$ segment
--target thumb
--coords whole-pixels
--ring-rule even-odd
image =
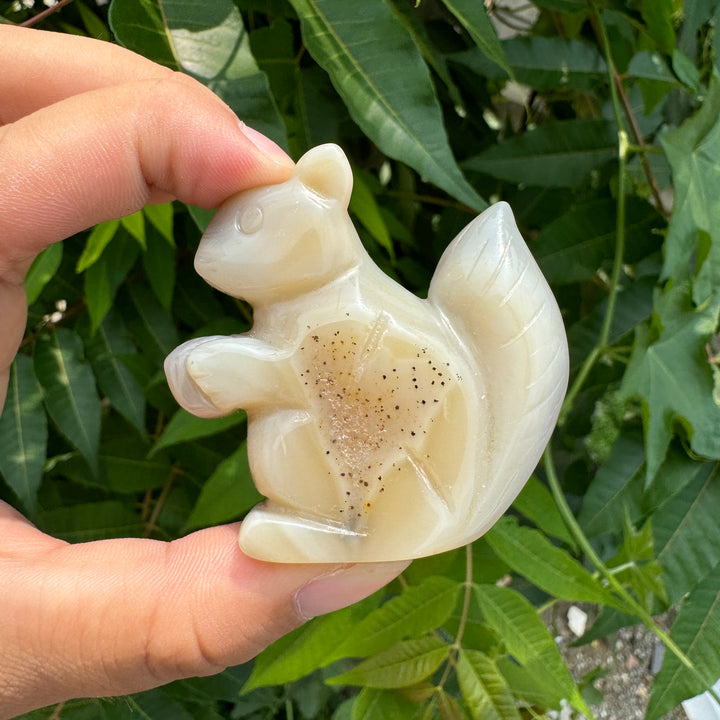
[[[185,677],[215,674],[226,667],[245,662],[282,635],[314,616],[349,605],[379,589],[403,570],[408,563],[341,565],[282,565],[257,561],[242,554],[237,543],[237,524],[203,530],[171,543],[140,539],[107,540],[70,546],[44,535],[9,511],[0,526],[10,537],[0,560],[0,604],[5,614],[0,630],[0,697],[4,698],[0,719],[74,697],[108,696],[136,692]]]

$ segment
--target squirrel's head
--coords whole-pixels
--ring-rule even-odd
[[[230,295],[243,298],[253,304],[289,298],[323,285],[357,263],[359,258],[354,232],[347,216],[347,209],[352,189],[352,171],[344,154],[338,146],[327,143],[308,151],[298,162],[290,179],[283,183],[245,191],[228,199],[220,208],[205,232],[195,258],[195,269],[209,284]]]

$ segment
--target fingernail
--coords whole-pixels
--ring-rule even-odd
[[[246,125],[243,121],[239,121],[241,131],[250,142],[264,155],[273,161],[282,165],[294,166],[294,164],[292,160],[282,148],[263,134]]]
[[[360,563],[340,569],[315,579],[299,589],[295,595],[295,603],[298,614],[306,620],[316,616],[331,612],[355,603],[381,588],[396,577],[409,565],[410,561],[379,563]]]

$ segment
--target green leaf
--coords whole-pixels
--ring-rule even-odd
[[[81,2],[76,5],[77,9],[89,36],[99,40],[108,41],[112,40],[109,30],[103,21],[83,3]]]
[[[550,123],[507,140],[464,162],[463,167],[516,183],[546,187],[574,187],[586,181],[592,171],[617,157],[617,139],[613,123],[603,120],[569,120]]]
[[[534,254],[548,282],[555,284],[564,284],[590,280],[597,274],[598,268],[610,263],[614,257],[616,226],[616,201],[612,199],[599,199],[577,205],[543,228],[533,246],[536,250]],[[649,204],[634,198],[628,198],[626,205],[626,216],[625,231],[628,250],[624,259],[629,265],[661,248],[661,237],[653,232],[661,226],[662,218]]]
[[[418,706],[413,702],[405,699],[390,691],[371,688],[363,688],[353,702],[351,720],[413,720]]]
[[[676,706],[683,700],[701,693],[714,685],[720,675],[720,565],[717,565],[701,584],[684,600],[672,628],[671,637],[692,662],[705,681],[703,685],[671,652],[666,651],[661,669],[654,680],[646,720],[656,720]]]
[[[521,720],[515,701],[505,680],[492,660],[482,653],[474,650],[461,650],[458,657],[457,674],[461,691],[464,699],[473,716],[485,720]]]
[[[531,688],[539,686],[544,694],[559,703],[560,699],[567,699],[581,712],[589,713],[572,679],[555,642],[533,606],[521,595],[512,589],[491,585],[475,585],[475,596],[486,620],[502,639],[510,655],[523,666],[523,683]]]
[[[496,32],[488,16],[484,4],[469,0],[443,0],[443,4],[451,11],[468,33],[482,53],[503,69],[512,77],[512,71],[509,66]]]
[[[161,688],[130,696],[127,701],[133,717],[139,720],[196,720],[197,715],[189,713],[181,704],[170,699]]]
[[[173,225],[174,219],[174,212],[172,203],[162,203],[164,204],[147,205],[143,208],[143,212],[150,223],[160,234],[167,242],[171,247],[175,248],[174,229]]]
[[[271,94],[266,76],[258,67],[251,51],[249,40],[240,12],[231,0],[216,0],[210,5],[204,0],[159,0],[169,40],[180,68],[200,80],[223,99],[244,122],[270,137],[283,147],[287,146],[284,125]]]
[[[528,481],[513,503],[513,507],[534,523],[542,531],[546,534],[561,540],[575,549],[575,542],[566,525],[548,488],[533,475]]]
[[[120,225],[120,220],[111,220],[99,224],[94,227],[88,237],[83,251],[76,265],[76,272],[80,273],[90,267],[99,260],[103,252],[115,235]]]
[[[246,442],[243,442],[234,453],[220,464],[204,484],[200,495],[183,529],[187,531],[231,521],[238,518],[263,499],[254,486],[248,462]]]
[[[174,69],[179,69],[168,40],[164,24],[156,0],[112,0],[109,11],[109,24],[116,40],[128,48],[158,63]]]
[[[680,127],[661,136],[661,141],[672,169],[675,188],[674,208],[665,244],[664,277],[674,277],[678,282],[696,275],[692,296],[698,306],[720,289],[720,196],[712,190],[720,185],[720,165],[717,161],[720,151],[720,82],[713,80],[699,112],[684,122]],[[710,239],[709,251],[702,253],[700,247],[703,232]]]
[[[328,0],[291,0],[301,20],[303,39],[313,57],[327,71],[355,122],[386,155],[406,163],[440,188],[479,211],[487,206],[462,175],[454,160],[443,124],[442,113],[433,88],[429,72],[409,32],[384,0],[365,0],[361,14],[353,5]],[[402,72],[388,72],[394,67],[402,67]]]
[[[106,501],[80,504],[38,512],[36,525],[45,532],[69,542],[85,542],[102,539],[138,536],[142,534],[144,526],[139,516],[124,503],[119,501]]]
[[[352,627],[368,612],[368,608],[373,609],[377,606],[376,597],[371,597],[363,601],[327,615],[312,620],[296,630],[284,636],[260,654],[255,661],[252,674],[243,689],[244,694],[256,688],[291,682],[327,665],[336,654],[336,650],[346,639],[348,627]]]
[[[555,11],[573,13],[571,12],[587,11],[587,4],[586,0],[533,0],[534,4],[542,8]]]
[[[97,329],[105,316],[112,306],[116,293],[132,268],[139,253],[139,248],[136,242],[122,229],[117,232],[113,240],[105,250],[98,261],[94,262],[84,275],[84,289],[93,332]]]
[[[25,287],[28,305],[32,305],[37,300],[46,284],[51,280],[59,268],[63,257],[63,244],[59,242],[51,245],[44,250],[35,258],[28,271],[25,278]]]
[[[552,637],[533,606],[518,592],[510,588],[486,584],[474,585],[475,596],[485,619],[503,641],[508,651],[520,663],[524,665],[543,656],[546,651],[555,644]]]
[[[450,616],[455,606],[460,587],[459,583],[443,577],[429,577],[420,584],[405,588],[402,593],[368,615],[350,630],[345,640],[332,655],[333,659],[343,657],[365,657],[379,652],[405,638],[415,638],[442,626]]]
[[[517,522],[509,518],[502,518],[485,537],[495,553],[514,570],[551,595],[568,601],[581,602],[595,602],[601,604],[617,605],[617,601],[596,579],[566,552],[552,545],[543,534],[536,530],[518,526]]]
[[[142,257],[144,267],[151,286],[156,296],[165,310],[170,311],[175,284],[175,264],[174,260],[175,250],[161,235],[152,228],[149,228],[147,248]]]
[[[644,482],[645,446],[639,434],[621,434],[614,444],[609,458],[599,469],[592,481],[584,497],[578,520],[587,536],[592,537],[608,532],[617,532],[621,530],[623,517],[626,511],[633,520],[639,520]]]
[[[219,433],[243,423],[246,418],[245,412],[240,411],[227,416],[215,418],[200,418],[180,408],[173,416],[164,429],[162,434],[153,447],[149,455],[151,457],[160,450],[179,443],[187,442]]]
[[[153,359],[158,366],[162,366],[165,358],[178,344],[177,330],[169,313],[164,309],[155,295],[146,284],[136,282],[127,284],[127,297],[130,303],[121,308],[126,325],[135,338],[137,346],[142,348],[144,353]]]
[[[641,10],[643,19],[649,32],[657,43],[660,49],[666,54],[670,55],[674,51],[676,39],[673,24],[673,19],[675,8],[675,3],[671,0],[654,0],[651,2],[643,2]]]
[[[360,174],[354,172],[354,178],[352,195],[350,200],[349,209],[357,218],[378,243],[382,247],[387,251],[390,258],[394,261],[395,254],[394,247],[388,230],[375,198],[367,184]]]
[[[526,84],[537,90],[544,90],[556,88],[571,88],[583,90],[589,90],[598,85],[607,82],[607,72],[605,62],[597,48],[589,43],[574,39],[559,37],[520,36],[501,41],[501,46],[507,62],[516,81]],[[482,56],[475,49],[449,55],[448,61],[466,66],[478,75],[495,78],[504,77],[506,73],[499,67]]]
[[[42,391],[36,379],[32,361],[24,355],[17,355],[10,369],[8,392],[0,420],[0,470],[6,482],[23,504],[28,513],[32,514],[35,510],[37,493],[42,479],[45,459],[48,433],[46,416],[42,403]]]
[[[333,677],[327,680],[330,685],[346,684],[385,689],[405,687],[415,684],[432,675],[447,657],[450,649],[448,645],[436,636],[430,635],[423,638],[401,642],[382,652],[360,663],[348,672]]]
[[[708,458],[720,458],[720,412],[713,399],[713,380],[704,347],[716,329],[720,315],[720,294],[702,309],[692,310],[688,286],[673,286],[656,298],[655,308],[657,324],[662,328],[657,338],[653,339],[648,329],[642,325],[638,327],[631,360],[623,379],[622,392],[626,397],[639,397],[642,404],[647,454],[647,478],[653,478],[665,455],[676,425],[681,425],[694,452]]]
[[[147,246],[146,242],[145,221],[143,211],[141,210],[130,215],[122,217],[120,221],[121,224],[125,229],[137,242],[142,250],[145,250]]]
[[[259,70],[251,52],[248,36],[240,13],[231,0],[215,0],[210,4],[203,0],[144,0],[136,9],[134,0],[113,0],[110,15],[111,25],[116,36],[125,46],[150,58],[191,75],[201,81],[222,98],[244,122],[270,137],[281,145],[286,146],[284,126],[269,89],[266,76]]]
[[[608,345],[613,345],[633,331],[636,326],[651,316],[653,304],[653,293],[655,289],[655,276],[634,281],[626,279],[621,295],[622,300],[616,306],[613,316]],[[571,326],[568,331],[568,342],[570,347],[571,371],[576,370],[593,349],[601,332],[607,308],[607,300],[605,297],[594,309],[581,320]]]
[[[86,333],[84,339],[86,352],[91,364],[100,390],[107,396],[111,403],[138,431],[142,437],[146,438],[145,417],[145,401],[143,390],[120,360],[118,356],[135,354],[136,350],[116,310],[111,310],[95,333]]]
[[[77,484],[123,494],[133,494],[162,487],[168,479],[172,471],[169,459],[164,455],[159,455],[151,459],[147,458],[148,445],[127,433],[127,426],[121,425],[118,429],[119,434],[102,441],[99,452],[99,470],[94,475],[87,464],[77,452],[53,460],[52,472],[72,480]]]
[[[720,514],[720,478],[717,465],[707,463],[700,466],[701,470],[680,492],[674,495],[658,508],[653,517],[653,527],[657,560],[663,568],[666,587],[670,601],[675,603],[707,576],[710,571],[720,563],[720,526],[717,521]]]
[[[39,336],[35,344],[34,359],[35,372],[43,393],[44,402],[48,413],[59,430],[84,456],[93,470],[97,470],[100,430],[101,408],[92,371],[83,355],[82,341],[75,332],[65,328],[51,328]]]

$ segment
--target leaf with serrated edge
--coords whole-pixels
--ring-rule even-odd
[[[10,369],[7,397],[0,420],[0,470],[6,482],[21,501],[28,512],[32,514],[35,508],[37,492],[42,479],[47,443],[47,422],[45,412],[42,406],[42,391],[36,380],[31,359],[23,355],[18,355]]]
[[[720,465],[707,464],[700,466],[701,471],[678,493],[671,497],[657,509],[652,519],[656,558],[663,569],[666,588],[671,602],[677,602],[714,568],[720,564],[720,526],[717,521],[720,514]]]
[[[505,70],[509,76],[513,76],[511,71],[494,27],[489,18],[483,3],[479,3],[474,0],[442,0],[445,5],[459,21],[483,53],[490,59]]]
[[[411,720],[415,715],[418,706],[390,691],[371,688],[363,688],[355,699],[352,709],[351,720]]]
[[[587,707],[572,679],[555,642],[533,606],[522,596],[512,589],[489,585],[476,585],[475,596],[486,620],[504,641],[508,651],[523,667],[526,679],[531,684],[537,684],[537,679],[541,677],[541,684],[551,696],[558,699],[565,698],[578,710],[587,713]]]
[[[326,70],[354,120],[367,135],[387,155],[411,166],[431,182],[479,212],[488,206],[463,176],[453,157],[443,123],[442,115],[428,69],[408,30],[383,0],[365,0],[361,14],[353,4],[338,3],[331,0],[290,0],[300,18],[304,41],[313,58]],[[402,66],[402,72],[388,72],[388,68]]]
[[[392,647],[362,662],[351,670],[327,680],[328,684],[346,684],[388,689],[410,686],[432,675],[447,657],[450,647],[436,636],[432,635],[423,638],[398,643]]]
[[[715,683],[720,673],[720,562],[683,602],[672,628],[671,637],[685,653],[706,681],[704,686],[671,652],[666,652],[661,669],[654,681],[646,720],[656,720],[676,706],[681,701],[702,692]]]
[[[417,637],[441,626],[450,616],[456,604],[460,584],[447,578],[439,577],[430,577],[419,584],[404,589],[402,594],[390,600],[365,618],[350,631],[346,640],[332,655],[333,659],[345,656],[356,657],[365,657],[383,650],[406,637]]]
[[[537,527],[547,534],[563,541],[574,548],[576,543],[566,526],[549,489],[539,481],[536,477],[532,476],[514,502],[513,507],[534,523]]]
[[[371,610],[377,606],[377,598],[372,596],[365,600],[325,616],[316,618],[294,631],[285,635],[261,653],[256,659],[251,676],[243,688],[243,694],[259,687],[281,684],[294,681],[326,665],[326,658],[345,640],[347,629],[355,624]]]
[[[706,458],[720,459],[720,413],[712,397],[713,387],[712,373],[704,352],[705,345],[716,330],[720,316],[720,293],[702,307],[696,310],[693,305],[688,285],[672,285],[655,299],[655,316],[662,329],[658,337],[654,338],[645,326],[638,326],[632,356],[622,381],[621,392],[627,397],[640,398],[642,404],[646,445],[648,482],[654,477],[664,458],[677,424],[684,428],[693,451]]]
[[[474,717],[486,720],[522,720],[509,687],[493,661],[483,653],[473,650],[462,650],[459,655],[457,667],[458,680],[463,697]]]
[[[512,568],[542,589],[556,597],[575,602],[593,602],[609,605],[618,606],[618,602],[596,579],[566,552],[554,546],[537,530],[518,526],[517,522],[509,518],[503,518],[485,537],[493,550]]]
[[[603,120],[570,120],[550,123],[511,138],[464,162],[463,167],[516,183],[546,187],[575,187],[585,181],[592,171],[615,158],[617,154],[617,140],[614,127],[610,122]]]
[[[48,413],[59,430],[85,457],[93,470],[97,469],[98,451],[100,432],[101,407],[92,370],[83,355],[82,341],[75,332],[66,328],[53,328],[37,337],[34,355],[34,365],[37,378],[43,390],[44,402]]]

